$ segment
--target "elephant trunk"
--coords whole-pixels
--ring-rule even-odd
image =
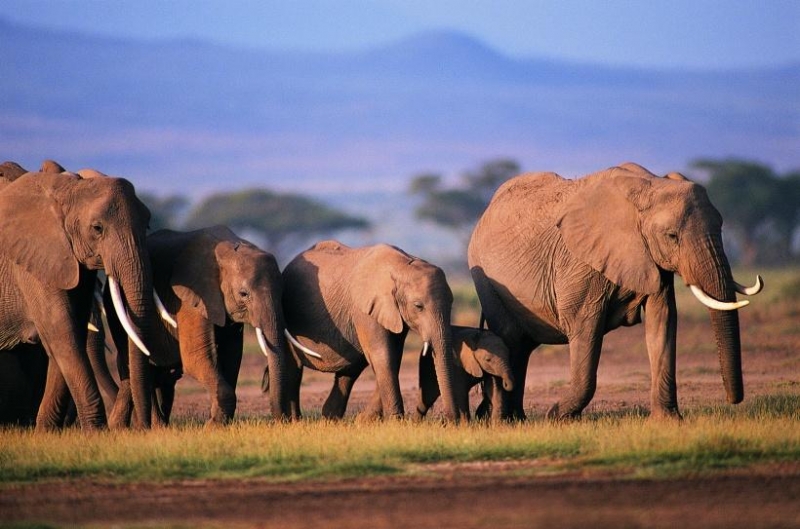
[[[258,322],[253,322],[262,352],[266,355],[268,367],[270,405],[273,418],[283,420],[292,419],[292,413],[290,401],[290,376],[291,370],[289,362],[293,361],[284,333],[285,326],[282,317],[273,310],[268,310],[268,316],[262,317]]]
[[[742,372],[739,321],[738,310],[721,310],[709,308],[711,322],[716,341],[723,382],[729,403],[736,404],[743,400],[744,394]],[[736,303],[736,285],[719,236],[709,236],[704,243],[706,259],[698,269],[698,273],[684,275],[684,279],[691,285],[695,285],[712,298],[724,303]]]
[[[128,357],[131,378],[130,382],[131,392],[135,410],[140,423],[145,429],[151,426],[152,394],[148,356],[151,351],[157,352],[153,345],[152,323],[157,314],[153,294],[153,281],[149,256],[143,245],[141,251],[132,252],[133,256],[112,266],[106,265],[106,272],[110,279],[116,279],[119,284],[125,314],[118,314],[120,318],[128,317],[130,326],[129,335],[131,339],[128,349]],[[141,348],[143,344],[147,350],[147,357]],[[138,336],[135,340],[132,335]]]
[[[430,342],[432,347],[437,380],[440,390],[446,418],[456,422],[463,418],[469,420],[468,396],[465,381],[459,379],[461,370],[456,369],[455,352],[453,347],[452,332],[449,325],[442,322],[434,332]]]

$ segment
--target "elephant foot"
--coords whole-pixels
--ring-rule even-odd
[[[377,414],[366,410],[357,414],[355,418],[355,422],[359,424],[371,423],[379,421],[383,418],[382,414]]]
[[[581,417],[581,410],[573,410],[561,412],[560,407],[560,403],[556,403],[549,409],[546,415],[546,418],[551,421],[558,422],[565,422],[579,420]]]
[[[680,422],[684,419],[682,415],[677,408],[654,408],[649,416],[649,420],[658,421],[669,421]]]
[[[476,420],[483,421],[487,420],[492,415],[493,409],[491,401],[487,399],[483,399],[477,408],[475,412],[475,416]]]

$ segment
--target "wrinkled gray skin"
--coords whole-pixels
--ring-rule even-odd
[[[463,391],[468,393],[471,388],[480,383],[484,398],[476,413],[476,418],[480,419],[490,417],[493,423],[502,420],[502,412],[507,406],[506,401],[513,389],[514,381],[508,348],[500,338],[490,331],[469,327],[452,326],[454,347],[458,354],[463,373],[461,378],[464,385]],[[424,417],[440,395],[433,361],[430,355],[420,356],[419,367],[419,397],[415,412],[416,419]]]
[[[325,417],[340,417],[344,414],[352,385],[367,365],[372,366],[376,377],[376,390],[369,407],[360,414],[360,418],[400,417],[405,414],[398,378],[404,343],[408,330],[413,330],[431,345],[439,386],[442,390],[445,414],[451,421],[468,416],[467,394],[456,381],[457,365],[453,351],[450,319],[453,297],[443,271],[439,268],[388,245],[352,248],[336,241],[323,241],[297,256],[284,270],[284,312],[288,330],[305,346],[320,354],[322,359],[314,358],[293,348],[300,364],[293,386],[294,391],[292,400],[295,414],[299,416],[299,390],[303,367],[335,373],[334,386],[322,409]]]
[[[150,381],[156,392],[156,416],[159,423],[167,424],[171,412],[175,383],[183,372],[198,380],[208,392],[211,408],[209,423],[225,424],[233,418],[237,402],[235,393],[242,356],[244,323],[261,329],[265,338],[272,385],[271,406],[273,417],[283,419],[290,417],[286,377],[290,371],[285,364],[294,361],[285,341],[283,316],[281,304],[282,280],[275,257],[237,236],[224,225],[187,232],[161,230],[150,235],[146,243],[151,257],[156,291],[168,311],[177,322],[177,330],[159,318],[156,324],[162,355],[169,359],[150,370]],[[132,410],[126,383],[125,366],[120,366],[120,391],[111,421],[113,427],[130,424]],[[149,409],[140,414],[137,408],[135,421],[141,421],[142,416],[153,416]],[[120,336],[119,329],[114,329],[114,336]]]
[[[735,285],[722,243],[720,215],[711,203],[703,187],[673,173],[662,179],[636,164],[625,164],[576,180],[566,180],[553,173],[523,174],[501,185],[475,228],[468,249],[469,265],[488,326],[505,341],[510,350],[516,383],[510,415],[524,419],[523,392],[529,355],[540,344],[570,344],[570,385],[568,393],[547,412],[549,417],[559,419],[577,417],[594,396],[603,335],[616,328],[640,323],[645,312],[646,342],[651,368],[651,412],[654,417],[679,417],[675,371],[677,318],[673,276],[677,272],[687,284],[695,285],[719,301],[736,301]],[[725,386],[730,403],[739,403],[743,398],[738,311],[710,311]]]
[[[0,299],[3,305],[0,311],[0,350],[15,350],[39,344],[46,350],[49,358],[45,388],[37,414],[36,428],[46,430],[58,428],[63,425],[72,396],[81,426],[87,430],[106,426],[106,414],[87,351],[87,329],[97,273],[99,269],[116,278],[121,288],[125,306],[137,334],[147,342],[149,331],[146,323],[154,309],[150,271],[143,240],[150,212],[136,197],[133,186],[127,180],[109,177],[88,179],[65,171],[56,163],[43,165],[43,172],[14,175],[13,181],[0,183]],[[131,362],[140,368],[147,362],[139,350],[131,354]],[[140,399],[144,389],[137,385],[134,397]]]

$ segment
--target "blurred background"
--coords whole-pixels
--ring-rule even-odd
[[[475,221],[500,182],[522,171],[552,171],[574,178],[632,160],[661,175],[675,170],[704,183],[725,220],[726,249],[734,262],[746,265],[775,265],[796,262],[800,247],[800,3],[793,0],[551,1],[306,0],[302,1],[208,0],[6,0],[0,4],[0,157],[34,170],[47,158],[75,171],[87,167],[132,180],[154,214],[153,227],[188,228],[222,222],[277,255],[282,264],[316,240],[333,237],[354,245],[389,242],[458,274],[466,272],[465,245]]]

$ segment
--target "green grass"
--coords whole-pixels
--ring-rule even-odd
[[[336,479],[369,476],[429,473],[427,464],[485,461],[535,460],[538,464],[523,468],[523,472],[554,474],[579,470],[595,470],[633,477],[665,477],[696,474],[757,464],[800,460],[800,396],[791,394],[758,399],[738,407],[727,406],[689,410],[683,423],[652,421],[639,414],[596,414],[573,423],[555,424],[539,419],[520,424],[489,426],[478,424],[455,426],[429,421],[418,423],[403,421],[361,424],[350,421],[330,422],[316,418],[288,424],[252,419],[240,420],[227,427],[209,428],[187,422],[165,430],[86,433],[73,429],[57,433],[42,434],[12,429],[0,430],[0,484],[71,478],[86,478],[124,481],[194,479],[257,478],[280,480]]]

